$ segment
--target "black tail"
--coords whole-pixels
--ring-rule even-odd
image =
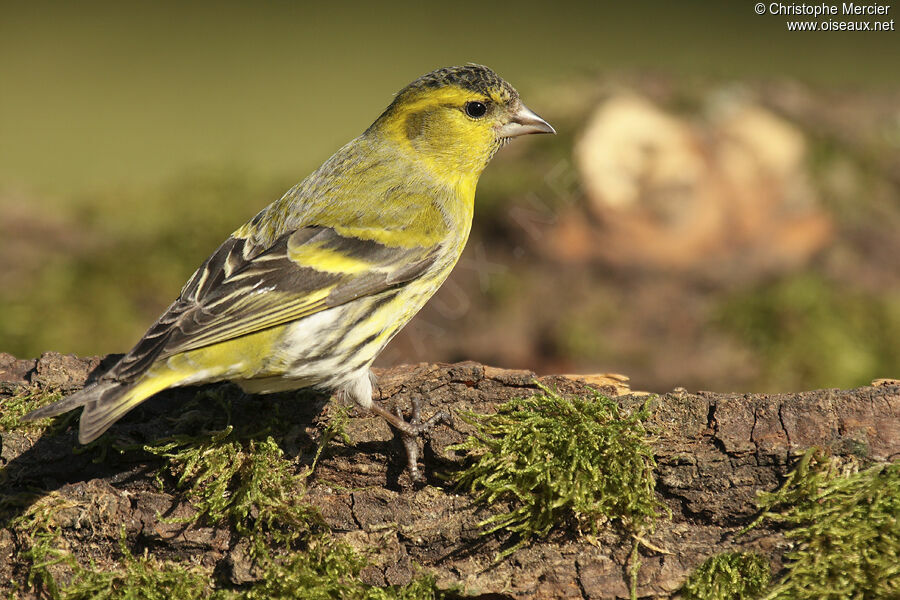
[[[139,402],[130,402],[129,392],[134,386],[129,383],[120,383],[112,381],[95,383],[55,403],[37,409],[24,416],[23,420],[33,420],[56,416],[83,406],[85,409],[81,415],[79,427],[79,442],[83,444],[88,443],[100,436],[117,420]]]

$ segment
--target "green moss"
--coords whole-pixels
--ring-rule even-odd
[[[15,558],[28,571],[24,585],[55,600],[166,598],[176,599],[243,600],[292,598],[333,599],[414,600],[445,597],[427,574],[404,586],[376,587],[365,584],[358,577],[367,560],[348,545],[333,538],[315,508],[305,502],[305,483],[328,442],[343,436],[349,409],[341,407],[333,411],[309,467],[301,468],[285,457],[266,426],[251,433],[228,424],[232,407],[227,391],[213,390],[200,393],[197,402],[221,401],[222,411],[187,410],[174,421],[175,430],[196,429],[203,433],[192,435],[181,434],[141,448],[165,460],[164,473],[171,477],[175,488],[198,509],[187,522],[225,523],[249,542],[250,558],[260,580],[239,589],[210,582],[210,574],[193,565],[159,560],[150,555],[134,557],[121,539],[121,558],[119,567],[104,570],[81,565],[66,547],[55,515],[58,509],[75,506],[54,492],[33,503],[33,498],[4,496],[0,500],[20,507],[32,503],[25,512],[10,523],[24,549]],[[223,419],[227,422],[221,429],[203,431]],[[122,452],[132,452],[137,448],[117,449]],[[260,422],[246,425],[259,428]]]
[[[494,415],[467,414],[464,419],[476,427],[477,433],[452,449],[467,452],[472,460],[468,467],[452,475],[452,481],[474,493],[477,501],[484,504],[509,503],[511,510],[490,517],[481,524],[488,533],[504,530],[519,535],[519,541],[499,555],[508,556],[531,538],[544,536],[555,526],[571,521],[579,531],[596,532],[603,523],[613,520],[635,533],[651,528],[662,506],[655,493],[653,473],[655,463],[643,422],[650,414],[646,406],[624,415],[615,402],[599,394],[586,397],[566,397],[543,387],[543,393],[503,404]]]
[[[120,547],[123,556],[121,568],[107,571],[78,567],[71,583],[65,587],[60,597],[64,600],[198,600],[209,597],[209,575],[194,565],[187,565],[170,561],[161,561],[148,557],[134,557],[125,545],[123,540]]]
[[[31,588],[44,590],[49,597],[55,600],[60,598],[60,589],[52,570],[56,565],[64,565],[71,569],[78,565],[70,553],[59,548],[58,544],[61,533],[55,515],[61,509],[75,505],[55,492],[36,500],[22,495],[15,497],[3,496],[3,504],[29,505],[25,511],[8,523],[8,528],[18,536],[18,546],[23,549],[14,557],[28,566],[24,584]]]
[[[12,396],[0,400],[0,431],[25,430],[35,432],[45,432],[55,421],[49,418],[31,422],[25,422],[21,420],[24,415],[33,410],[61,399],[63,395],[58,391],[48,391],[35,388],[25,388]],[[71,419],[63,419],[67,423]]]
[[[771,574],[767,560],[762,556],[748,552],[727,552],[709,558],[694,571],[682,587],[682,599],[687,600],[751,600],[759,598],[769,584]]]
[[[357,576],[367,562],[347,545],[336,541],[327,534],[313,537],[306,549],[270,559],[265,564],[264,572],[259,581],[245,590],[219,593],[216,600],[284,600],[301,598],[312,600],[340,599],[345,600],[422,600],[446,597],[446,593],[437,589],[434,578],[426,575],[418,578],[405,586],[376,587],[362,583]]]
[[[457,598],[461,598],[462,594],[456,589],[442,590],[437,587],[435,578],[428,574],[420,576],[405,586],[368,587],[363,597],[367,600],[435,600]]]
[[[763,513],[758,521],[767,520],[789,526],[786,537],[792,541],[793,549],[786,554],[786,574],[765,598],[833,600],[851,598],[884,599],[900,597],[900,461],[876,465],[862,471],[842,475],[835,461],[830,460],[820,451],[813,449],[806,453],[778,492],[761,494],[759,501]]]
[[[149,557],[136,558],[128,550],[122,537],[120,544],[123,565],[119,568],[105,571],[80,565],[70,551],[62,547],[60,526],[55,522],[54,514],[60,509],[74,505],[55,494],[50,494],[37,502],[10,525],[19,538],[19,545],[24,548],[15,558],[28,564],[25,586],[55,600],[156,600],[190,600],[208,597],[210,574],[201,572],[198,568],[168,561],[158,561]],[[60,583],[54,573],[65,572],[65,581]]]
[[[266,532],[273,534],[280,543],[288,543],[309,531],[310,523],[317,521],[317,512],[303,501],[304,475],[294,473],[294,464],[284,459],[282,451],[271,437],[261,440],[245,440],[229,439],[234,429],[230,427],[212,434],[205,440],[174,441],[145,448],[151,452],[167,459],[169,469],[176,478],[178,487],[198,510],[190,521],[201,520],[213,524],[226,520],[231,523],[239,534],[256,536]]]
[[[876,465],[859,472],[851,465],[843,468],[817,448],[811,448],[801,458],[779,490],[759,495],[760,517],[743,531],[765,522],[786,526],[785,536],[791,543],[791,548],[784,556],[786,563],[781,577],[775,585],[768,586],[769,572],[765,559],[749,553],[726,553],[709,559],[692,574],[682,589],[685,600],[764,598],[768,600],[796,600],[891,599],[900,597],[900,461]]]
[[[308,470],[309,475],[313,472],[321,457],[324,449],[335,439],[340,438],[343,443],[348,446],[352,446],[352,441],[346,431],[352,409],[345,405],[337,405],[331,412],[329,416],[328,421],[319,441],[317,447],[313,460]]]
[[[18,559],[26,561],[29,565],[25,583],[30,588],[44,590],[49,597],[56,600],[62,597],[60,587],[50,569],[58,565],[65,565],[71,568],[77,568],[77,564],[71,554],[58,548],[57,545],[59,533],[40,533],[30,538],[28,547],[18,554]]]
[[[351,409],[340,407],[332,411],[309,467],[299,470],[294,462],[285,458],[274,438],[265,432],[278,428],[277,414],[270,418],[270,426],[252,433],[235,429],[232,425],[197,436],[183,435],[146,446],[145,450],[166,460],[166,471],[175,479],[175,485],[198,509],[190,520],[210,523],[229,522],[238,534],[249,539],[251,557],[261,573],[259,581],[243,590],[218,590],[213,597],[219,599],[342,598],[434,598],[438,592],[429,578],[423,578],[401,588],[377,588],[363,584],[357,576],[367,562],[349,546],[334,540],[315,508],[305,502],[305,483],[329,443],[338,437],[350,444],[345,429]],[[230,417],[230,400],[220,392],[207,392],[207,399],[219,401],[224,409],[220,413]],[[204,418],[196,413],[185,418],[192,421]]]
[[[42,533],[49,533],[57,530],[58,526],[56,519],[56,514],[60,509],[74,507],[74,503],[64,498],[57,492],[53,492],[40,497],[30,494],[4,495],[0,504],[5,508],[12,506],[26,509],[21,514],[5,524],[10,528],[29,537]]]
[[[69,551],[61,548],[61,533],[56,526],[41,526],[29,533],[19,530],[28,549],[18,554],[18,560],[30,562],[25,586],[56,600],[199,600],[266,600],[297,599],[421,600],[447,597],[446,593],[437,588],[433,576],[421,576],[405,586],[376,587],[361,583],[358,572],[368,563],[348,545],[334,540],[327,532],[307,537],[301,550],[263,556],[257,563],[262,575],[258,581],[244,588],[234,589],[213,584],[210,573],[197,566],[180,562],[159,560],[151,556],[135,557],[125,545],[124,537],[120,542],[120,566],[104,570],[80,565]],[[65,581],[59,582],[51,569],[60,565],[66,570]],[[27,517],[29,525],[44,518],[44,514]]]
[[[787,278],[733,295],[719,307],[718,324],[749,344],[762,360],[763,378],[771,387],[779,389],[806,389],[812,386],[829,386],[850,387],[867,384],[873,379],[896,371],[900,362],[900,346],[895,341],[900,335],[900,296],[894,294],[874,295],[846,289],[845,285],[829,281],[817,275],[804,274]]]
[[[362,585],[353,579],[366,563],[346,545],[336,543],[328,536],[317,536],[303,552],[294,552],[267,560],[260,581],[235,596],[243,600],[261,600],[304,597],[315,598],[335,598],[350,597],[349,590]]]
[[[227,521],[241,536],[249,536],[253,542],[252,551],[254,555],[267,552],[266,544],[272,542],[286,548],[320,526],[318,512],[304,501],[306,479],[312,468],[299,470],[294,461],[287,460],[271,433],[279,434],[286,424],[278,418],[277,411],[269,413],[263,422],[242,419],[243,428],[231,426],[232,400],[227,389],[220,388],[203,392],[195,399],[200,409],[186,411],[174,424],[177,431],[202,431],[198,434],[180,434],[143,446],[143,450],[166,460],[160,474],[166,474],[174,480],[175,488],[189,500],[198,511],[185,522],[199,521],[212,525]],[[347,415],[331,420],[324,434],[313,462],[317,460],[325,445],[341,432]],[[202,410],[211,402],[217,402],[222,410]],[[222,429],[208,430],[218,424]]]

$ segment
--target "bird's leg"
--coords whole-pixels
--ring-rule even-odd
[[[421,419],[421,404],[419,398],[414,396],[411,400],[412,408],[412,414],[409,421],[404,420],[399,408],[393,413],[385,409],[375,398],[374,389],[378,388],[378,396],[381,397],[381,391],[377,384],[374,374],[369,370],[350,380],[338,390],[361,406],[382,417],[394,428],[399,431],[407,456],[407,464],[410,476],[413,481],[421,481],[423,478],[418,468],[418,437],[432,429],[435,425],[442,422],[452,426],[452,420],[450,414],[445,411],[440,411],[423,423]]]
[[[411,401],[412,407],[412,413],[409,421],[405,421],[399,408],[393,414],[376,402],[372,404],[370,411],[381,416],[392,426],[400,432],[401,438],[407,454],[407,465],[410,477],[414,481],[420,481],[424,479],[418,468],[418,438],[429,431],[436,425],[442,422],[448,425],[452,425],[452,419],[449,413],[445,411],[439,411],[423,423],[421,419],[421,403],[418,397],[413,397]]]

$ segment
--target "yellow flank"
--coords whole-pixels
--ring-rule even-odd
[[[310,267],[322,272],[339,273],[353,275],[368,272],[372,267],[372,263],[368,261],[344,254],[336,250],[324,248],[319,244],[308,243],[298,246],[288,248],[288,258],[299,266],[304,267]]]
[[[246,378],[254,376],[258,371],[262,370],[268,359],[272,358],[278,342],[284,334],[285,326],[277,326],[246,335],[177,354],[154,364],[136,389],[146,386],[148,390],[162,383],[167,387],[176,386],[200,377],[204,381],[213,381],[225,378]]]
[[[399,329],[398,323],[405,307],[406,298],[401,294],[368,314],[366,327],[349,331],[341,344],[350,348],[356,347],[372,335],[378,334],[367,343],[378,345]]]

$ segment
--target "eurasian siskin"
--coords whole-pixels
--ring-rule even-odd
[[[83,390],[26,416],[31,419],[53,416],[83,405],[78,440],[89,443],[145,399],[166,388],[231,379],[248,392],[265,393],[309,387],[344,392],[361,406],[379,413],[403,433],[412,477],[417,477],[415,437],[436,421],[409,423],[373,402],[370,365],[395,334],[420,310],[449,274],[461,254],[471,229],[476,182],[495,152],[510,138],[532,133],[555,133],[551,126],[522,104],[515,89],[485,66],[471,65],[438,69],[419,78],[400,91],[390,105],[364,133],[340,149],[318,169],[236,231],[195,272],[177,298],[127,355]]]

